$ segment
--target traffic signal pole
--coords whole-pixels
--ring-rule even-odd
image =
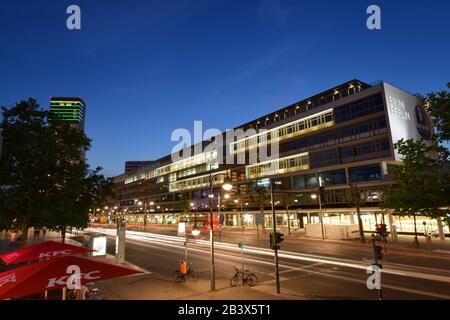
[[[276,287],[276,293],[280,295],[280,284],[279,269],[278,250],[278,246],[276,242],[276,236],[277,232],[276,227],[276,219],[274,201],[274,189],[275,183],[273,179],[270,179],[271,198],[272,218],[273,231],[274,243],[274,253],[275,265]]]

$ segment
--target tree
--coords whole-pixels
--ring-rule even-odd
[[[22,230],[22,246],[26,245],[29,227],[46,227],[52,230],[61,231],[64,240],[66,227],[84,228],[87,224],[88,208],[112,188],[112,182],[99,175],[97,170],[88,176],[88,167],[84,155],[90,146],[90,141],[81,129],[52,116],[48,111],[40,110],[36,100],[30,98],[26,101],[22,101],[11,108],[2,107],[3,118],[0,129],[4,139],[2,156],[0,162],[0,229]]]
[[[405,140],[401,139],[394,146],[402,156],[402,165],[391,166],[389,170],[394,174],[395,185],[388,189],[384,202],[381,206],[384,208],[393,210],[401,216],[412,216],[414,220],[415,236],[413,245],[418,246],[416,218],[418,214],[434,218],[438,218],[446,216],[448,210],[444,208],[450,203],[449,197],[450,193],[449,183],[450,184],[449,172],[444,169],[444,165],[448,163],[449,153],[445,148],[434,143],[426,143],[422,140]]]
[[[254,185],[252,189],[252,194],[251,192],[250,198],[251,202],[256,205],[260,207],[260,212],[263,216],[264,218],[264,211],[266,202],[270,199],[270,195],[267,191],[265,187],[260,185]],[[263,219],[263,222],[262,227],[263,233],[266,233],[265,224],[265,219]]]
[[[98,207],[104,204],[107,198],[113,196],[113,182],[111,178],[105,178],[101,173],[102,167],[98,167],[80,180],[75,177],[71,178],[72,182],[67,184],[67,188],[53,194],[54,199],[54,203],[49,220],[47,222],[49,229],[60,232],[62,238],[62,242],[65,242],[65,234],[67,228],[83,229],[87,227],[89,213],[89,209],[93,207]]]
[[[30,99],[26,101],[22,101],[9,109],[2,106],[2,114],[3,118],[0,129],[3,140],[2,156],[0,160],[0,187],[1,229],[10,229],[22,232],[22,246],[27,243],[29,228],[35,225],[41,225],[46,214],[46,210],[49,204],[48,193],[52,186],[52,182],[49,178],[53,160],[46,156],[52,149],[50,141],[51,137],[48,133],[48,113],[39,109],[36,99]]]
[[[425,99],[425,102],[431,114],[436,131],[435,133],[438,141],[442,143],[450,140],[450,91],[444,91],[434,92],[428,93]],[[446,84],[450,90],[450,82]]]
[[[356,209],[358,221],[360,237],[360,242],[365,243],[364,229],[363,226],[360,209],[361,207],[365,202],[369,196],[369,195],[365,193],[360,191],[358,187],[354,184],[349,184],[349,189],[347,195],[347,201],[350,205]]]
[[[295,197],[293,195],[289,193],[285,193],[283,196],[283,202],[286,212],[288,220],[288,235],[291,235],[290,225],[289,208],[294,205],[295,201]]]

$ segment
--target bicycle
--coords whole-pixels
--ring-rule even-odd
[[[257,276],[253,273],[249,271],[251,270],[246,269],[243,271],[239,268],[235,266],[234,268],[236,271],[235,275],[231,278],[230,282],[230,286],[233,287],[237,287],[240,281],[244,284],[248,284],[251,287],[255,286],[257,282]]]
[[[190,280],[194,282],[195,282],[198,280],[198,276],[196,272],[192,269],[192,264],[189,264],[188,268],[187,269],[187,273],[184,274],[179,271],[181,270],[175,270],[172,275],[173,279],[177,282],[184,282],[189,279]]]

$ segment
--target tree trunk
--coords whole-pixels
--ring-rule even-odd
[[[61,231],[61,235],[62,243],[65,243],[66,227],[65,229],[64,227]]]
[[[420,246],[419,243],[417,232],[416,214],[416,213],[413,214],[414,222],[414,232],[415,234],[413,244],[414,247],[418,247]]]
[[[265,225],[265,218],[264,207],[262,204],[260,207],[260,213],[262,214],[263,218],[262,229],[262,233],[265,235],[267,233]]]
[[[288,233],[289,237],[291,235],[290,226],[290,220],[288,208],[287,207],[286,211],[288,223]]]
[[[21,248],[22,248],[26,247],[28,239],[28,231],[30,227],[28,223],[25,223],[22,227],[21,233],[22,231]]]
[[[365,238],[364,233],[362,220],[361,216],[360,207],[359,205],[356,205],[356,209],[357,213],[359,227],[360,239],[361,243],[365,243]]]

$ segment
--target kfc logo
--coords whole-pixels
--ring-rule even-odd
[[[16,282],[16,275],[17,274],[13,273],[11,274],[10,274],[0,278],[0,288],[6,284],[11,282]]]
[[[44,258],[49,258],[62,255],[68,255],[72,254],[72,251],[70,250],[63,250],[59,251],[53,251],[40,253],[39,258],[39,259]]]
[[[50,288],[58,286],[67,286],[68,282],[77,281],[77,280],[81,281],[82,279],[87,280],[95,280],[100,278],[99,273],[100,275],[100,271],[99,270],[97,271],[92,271],[88,273],[72,274],[65,275],[58,278],[52,278],[50,279],[46,288]],[[79,278],[77,279],[73,278],[75,277]],[[71,277],[70,279],[68,278]]]

